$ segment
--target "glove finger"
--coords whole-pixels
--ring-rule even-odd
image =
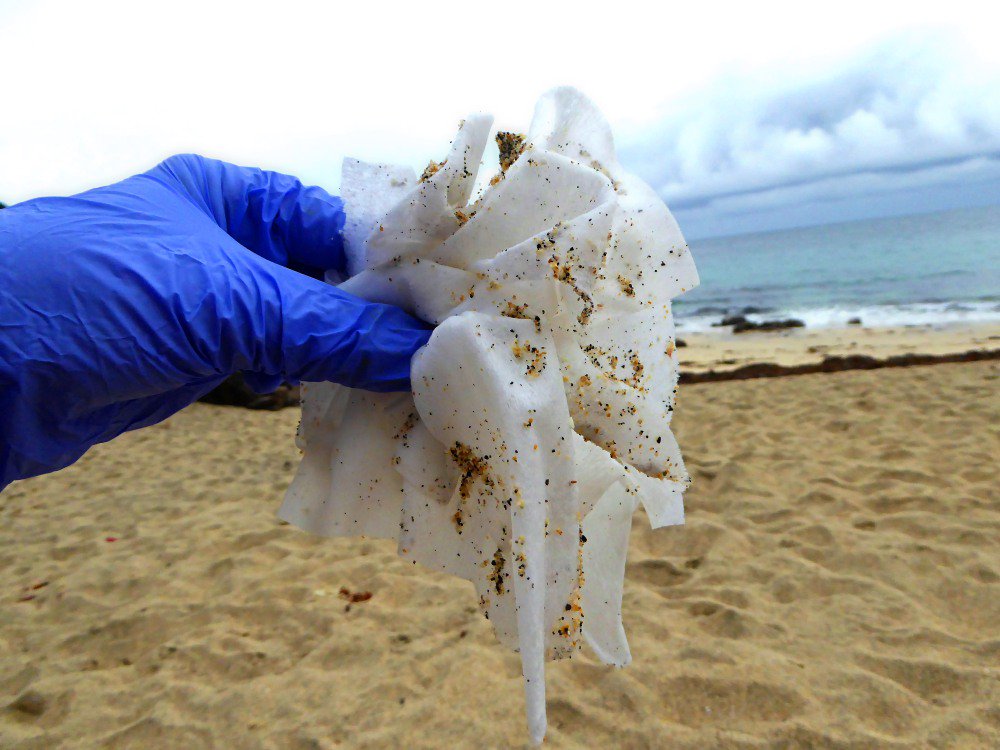
[[[321,289],[313,290],[313,281],[300,278],[311,283],[307,287],[297,279],[289,279],[283,290],[283,327],[285,372],[289,379],[311,381],[330,381],[353,387],[382,392],[410,390],[410,362],[413,355],[430,338],[431,326],[393,306],[368,302],[326,284],[317,284]]]
[[[190,305],[187,317],[188,338],[196,343],[196,351],[210,352],[214,371],[223,375],[238,371],[253,373],[251,380],[257,385],[286,381],[330,381],[375,391],[404,391],[409,389],[410,358],[429,339],[431,326],[393,306],[368,302],[317,280],[267,262],[241,248],[223,246],[218,255],[226,260],[215,267],[211,304]]]
[[[169,158],[146,174],[173,184],[216,221],[223,230],[244,247],[266,259],[317,278],[328,268],[345,272],[346,260],[341,233],[345,219],[342,201],[321,188],[305,186],[296,178],[275,172],[239,166],[186,153]]]

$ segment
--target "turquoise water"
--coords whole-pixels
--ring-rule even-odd
[[[676,319],[681,330],[704,330],[726,314],[750,311],[749,318],[799,317],[810,327],[839,327],[852,317],[860,317],[866,325],[899,325],[986,321],[1000,321],[1000,206],[996,206],[695,241],[690,244],[701,278],[701,286],[675,301]]]

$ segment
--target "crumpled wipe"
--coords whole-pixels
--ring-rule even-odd
[[[339,286],[369,300],[391,303],[439,326],[412,363],[413,394],[373,394],[328,383],[306,385],[299,440],[304,456],[279,516],[308,532],[331,536],[367,535],[397,539],[400,556],[472,581],[500,642],[521,653],[531,737],[540,743],[545,731],[544,660],[569,656],[585,642],[606,663],[623,666],[631,660],[620,614],[630,519],[641,501],[654,527],[683,523],[682,493],[689,481],[670,423],[678,378],[670,299],[699,283],[695,266],[677,224],[654,190],[619,166],[608,125],[594,105],[575,89],[557,88],[539,99],[527,137],[500,134],[502,172],[470,203],[492,122],[491,116],[473,115],[462,123],[444,163],[430,165],[420,178],[407,168],[346,160],[341,191],[349,216],[345,231],[351,278]]]

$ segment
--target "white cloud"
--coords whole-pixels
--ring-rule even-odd
[[[742,204],[749,213],[792,199],[807,206],[813,220],[821,221],[825,200],[845,201],[843,190],[867,185],[857,198],[863,202],[871,192],[905,191],[921,185],[920,171],[926,169],[940,176],[939,166],[1000,154],[1000,66],[962,50],[960,37],[938,33],[898,35],[881,42],[861,54],[826,66],[762,71],[720,79],[629,143],[625,149],[626,161],[640,171],[682,215],[697,216],[700,223],[709,222],[713,211],[731,216]],[[857,175],[879,174],[877,178],[859,182]]]
[[[1000,193],[1000,158],[980,157],[947,164],[926,167],[901,176],[892,172],[864,172],[814,180],[801,184],[733,194],[677,213],[688,238],[696,238],[905,214],[995,204]]]
[[[996,138],[1000,96],[988,97],[1000,59],[995,20],[984,16],[983,3],[954,0],[945,8],[937,4],[845,0],[820,19],[812,4],[782,1],[736,5],[692,4],[675,7],[635,1],[534,3],[529,9],[468,2],[296,4],[174,1],[157,5],[119,0],[0,2],[0,70],[4,71],[0,109],[0,200],[15,201],[42,194],[64,194],[119,179],[176,152],[193,151],[297,174],[306,181],[336,189],[343,155],[420,165],[440,153],[457,120],[475,110],[491,110],[508,127],[526,124],[536,95],[552,85],[569,83],[585,90],[608,115],[629,160],[690,215],[697,200],[720,201],[729,193],[826,178],[832,172],[946,154]],[[947,30],[983,65],[957,68],[930,44],[930,60],[912,60],[913,46],[869,48],[880,38],[914,28]]]

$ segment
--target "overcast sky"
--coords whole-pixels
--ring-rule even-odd
[[[525,129],[536,96],[553,85],[574,84],[596,100],[614,127],[623,162],[658,189],[692,237],[1000,202],[1000,15],[983,2],[748,3],[736,11],[727,3],[700,2],[654,11],[652,2],[496,3],[358,3],[347,11],[332,3],[99,2],[0,2],[0,200],[10,203],[45,194],[66,194],[125,177],[177,152],[191,151],[288,172],[336,192],[344,155],[422,165],[443,152],[459,118],[473,111],[491,111],[505,128]]]

